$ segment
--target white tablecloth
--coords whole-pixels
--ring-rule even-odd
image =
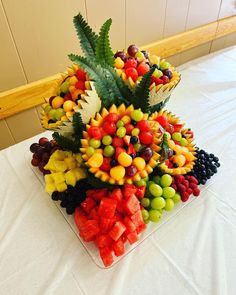
[[[162,294],[201,295],[232,295],[236,294],[236,134],[236,46],[217,53],[195,60],[181,67],[182,81],[175,91],[167,107],[182,118],[195,132],[197,145],[219,156],[221,164],[219,172],[210,182],[209,188],[197,199],[188,206],[177,216],[158,230],[135,250],[110,269],[99,269],[90,258],[60,213],[47,195],[25,159],[25,154],[29,146],[37,137],[20,143],[0,152],[0,295],[18,294],[23,295],[61,294],[136,295]]]

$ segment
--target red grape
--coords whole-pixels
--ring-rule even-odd
[[[135,45],[130,45],[127,50],[128,54],[133,57],[135,56],[135,55],[139,50],[139,48]]]

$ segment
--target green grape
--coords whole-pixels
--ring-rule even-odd
[[[56,109],[56,113],[55,116],[56,120],[60,120],[63,115],[65,115],[65,111],[61,108],[57,108],[59,109]]]
[[[179,193],[175,193],[175,196],[174,194],[173,199],[174,203],[178,203],[181,199],[181,197]]]
[[[113,146],[109,145],[105,147],[103,153],[105,157],[112,157],[115,152],[115,148]]]
[[[49,105],[45,105],[47,106],[44,108],[45,113],[47,113],[53,108]]]
[[[146,177],[142,179],[146,182],[150,181],[149,180],[149,176],[146,176]]]
[[[153,76],[159,78],[162,76],[163,76],[163,75],[162,71],[161,71],[157,69],[155,69],[154,73],[153,71]]]
[[[49,118],[53,120],[56,120],[56,109],[51,109],[48,114]]]
[[[151,183],[151,184],[148,188],[151,194],[155,197],[161,197],[162,195],[162,189],[160,185],[159,187],[159,185],[155,183]]]
[[[66,81],[62,83],[60,87],[60,91],[64,93],[68,93],[69,91],[69,85],[70,87],[69,81]]]
[[[151,221],[148,219],[143,221],[145,222],[143,223],[147,224]]]
[[[146,183],[148,190],[150,186],[150,185],[155,183],[152,181],[147,181]]]
[[[180,142],[182,138],[182,136],[180,132],[174,132],[172,135],[172,139],[176,141]]]
[[[150,199],[149,198],[145,198],[145,197],[141,199],[141,203],[143,207],[149,207],[150,205]]]
[[[151,202],[151,208],[154,209],[161,209],[165,207],[166,203],[165,199],[162,197],[158,197],[154,198]]]
[[[142,209],[141,211],[143,219],[144,220],[148,220],[149,216],[149,212],[145,209]]]
[[[164,198],[173,198],[175,194],[175,190],[171,187],[164,187],[163,190],[163,194],[162,194]]]
[[[166,135],[168,140],[171,139],[171,134],[168,132],[163,133]]]
[[[90,157],[94,154],[95,150],[93,147],[90,146],[86,148],[86,154]]]
[[[149,220],[153,222],[157,222],[160,221],[162,215],[160,211],[158,210],[153,210],[153,209],[149,211]]]
[[[163,187],[169,187],[171,185],[172,181],[172,176],[168,174],[164,174],[164,176],[163,174],[160,180],[160,185]]]
[[[131,135],[134,136],[138,136],[140,132],[141,131],[137,128],[135,128],[131,131]]]
[[[138,110],[134,110],[131,114],[131,118],[135,121],[137,122],[142,120],[143,119],[143,115],[144,115],[142,111],[139,109]]]
[[[121,138],[123,138],[126,134],[126,128],[124,127],[119,127],[116,132],[116,135]]]
[[[102,143],[105,145],[110,145],[112,142],[112,137],[109,135],[105,135],[102,140]]]
[[[161,177],[158,175],[154,176],[152,179],[156,184],[160,185],[160,181]]]
[[[188,144],[188,142],[186,138],[181,138],[180,142],[181,146],[187,146]]]
[[[142,145],[140,143],[136,143],[135,145],[134,143],[134,148],[136,152],[138,152],[142,149]]]
[[[96,149],[100,147],[101,143],[101,141],[94,138],[91,138],[89,141],[89,145],[94,148]]]
[[[170,68],[171,65],[169,65],[171,64],[165,61],[161,61],[160,63],[160,67],[162,71],[163,70]]]
[[[174,207],[174,201],[171,199],[167,199],[166,202],[166,204],[164,208],[166,211],[171,211]]]
[[[146,186],[146,181],[143,179],[140,180],[135,182],[136,186]]]
[[[124,126],[124,122],[122,120],[118,120],[116,124],[117,128],[122,127]]]

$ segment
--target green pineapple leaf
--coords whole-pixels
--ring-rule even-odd
[[[98,36],[93,32],[91,28],[88,24],[84,19],[82,15],[79,13],[78,15],[74,17],[73,21],[76,31],[80,41],[80,45],[85,55],[91,58],[95,58],[96,50],[96,44]]]
[[[96,43],[96,59],[98,63],[106,65],[104,64],[106,64],[110,65],[112,68],[114,61],[114,59],[112,50],[110,44],[109,37],[109,33],[110,27],[112,23],[112,19],[108,19],[102,26],[100,30],[99,36]]]
[[[81,141],[79,140],[83,138],[83,132],[85,129],[85,125],[82,120],[81,114],[78,112],[73,115],[73,120],[72,122],[74,130],[74,137],[76,141],[80,142]]]
[[[116,186],[109,183],[104,182],[100,180],[101,179],[95,177],[93,173],[88,172],[87,182],[94,188],[105,188],[110,189],[110,190],[115,188]]]
[[[128,101],[124,98],[123,93],[124,95],[124,89],[122,93],[121,86],[120,82],[113,73],[113,68],[111,71],[110,67],[103,67],[92,60],[76,55],[70,54],[69,57],[71,61],[77,63],[81,67],[87,72],[89,76],[95,83],[95,88],[99,97],[101,98],[104,107],[109,108],[113,104],[120,105],[118,104],[124,103],[128,104]],[[126,85],[123,86],[127,87]]]
[[[79,150],[80,146],[78,141],[70,139],[61,135],[57,132],[54,132],[52,135],[53,139],[58,143],[59,147],[63,149],[64,150],[68,150],[74,152],[72,153],[77,153],[81,150]]]
[[[168,141],[168,137],[166,133],[164,133],[163,136],[161,144],[160,143],[161,150],[160,152],[162,161],[161,162],[161,163],[166,162],[164,161],[168,158],[169,146]]]
[[[140,109],[144,112],[148,112],[150,111],[149,98],[149,89],[151,81],[151,77],[155,69],[156,68],[151,68],[143,77],[139,84],[136,87],[133,97],[132,104],[133,104],[135,108],[142,108]]]

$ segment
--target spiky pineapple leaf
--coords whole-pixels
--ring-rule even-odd
[[[73,21],[77,34],[78,38],[79,37],[81,49],[82,49],[85,55],[91,58],[95,58],[96,50],[96,44],[98,36],[97,36],[95,32],[93,32],[91,28],[88,24],[84,19],[82,15],[79,13],[78,15],[74,17]]]
[[[61,135],[57,132],[54,132],[52,135],[53,139],[58,143],[59,147],[63,149],[64,150],[68,150],[73,152],[74,153],[78,153],[79,151],[79,143],[75,140],[70,139]]]
[[[170,94],[166,99],[161,102],[150,107],[150,112],[152,113],[157,111],[158,112],[165,107],[166,103],[169,101],[170,97]]]
[[[109,37],[109,33],[110,27],[112,23],[112,19],[108,19],[102,26],[100,30],[98,38],[96,44],[96,59],[98,63],[102,64],[106,64],[112,66],[113,66],[114,60],[113,53],[110,44]]]
[[[95,177],[93,173],[88,172],[88,176],[87,180],[88,184],[89,184],[94,188],[106,188],[110,190],[115,188],[116,186],[109,183],[104,182],[100,180],[101,179]]]
[[[155,69],[156,68],[151,68],[143,77],[139,84],[137,85],[134,93],[133,98],[132,104],[137,108],[142,108],[140,109],[144,112],[149,112],[150,107],[149,100],[149,90],[151,79],[151,77]]]
[[[92,60],[76,55],[70,54],[69,57],[71,61],[76,63],[86,71],[90,77],[95,83],[95,88],[99,97],[101,98],[104,107],[109,108],[113,104],[127,103],[127,102],[123,95],[124,94],[120,88],[120,85],[117,78],[113,75],[108,67],[103,67]]]
[[[160,153],[161,155],[162,161],[161,161],[162,163],[165,162],[165,161],[168,157],[169,147],[168,140],[168,136],[165,132],[163,135],[162,141],[160,145],[161,149]]]
[[[76,140],[76,141],[80,142],[80,139],[84,138],[83,137],[83,132],[85,129],[85,125],[82,120],[81,114],[78,112],[73,115],[73,119],[72,122],[74,130],[74,137]]]

